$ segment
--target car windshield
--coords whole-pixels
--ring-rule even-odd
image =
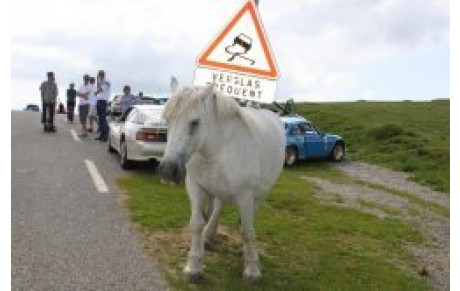
[[[301,123],[300,126],[303,132],[314,132],[315,130],[314,126],[310,123]]]
[[[140,104],[147,104],[162,105],[166,103],[167,102],[167,98],[159,98],[147,96],[142,96],[144,97],[139,98],[137,103]]]

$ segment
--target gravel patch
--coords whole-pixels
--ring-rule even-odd
[[[343,184],[315,177],[304,176],[303,179],[316,185],[322,191],[318,191],[317,196],[321,202],[338,206],[356,209],[362,212],[373,214],[381,219],[388,218],[397,218],[415,225],[429,242],[429,246],[421,246],[407,245],[408,250],[418,258],[423,266],[418,272],[421,276],[427,277],[435,290],[449,290],[450,286],[450,220],[431,211],[427,208],[381,189],[376,189],[359,184]],[[407,174],[392,171],[381,167],[363,163],[350,162],[335,165],[350,177],[360,180],[407,192],[421,199],[440,205],[449,209],[449,195],[435,191],[407,180]]]
[[[389,216],[389,214],[381,209],[391,209],[399,213],[398,215],[408,216],[411,205],[409,201],[397,196],[390,195],[386,192],[359,185],[353,185],[339,184],[319,178],[305,176],[304,179],[313,183],[320,187],[322,191],[318,194],[318,198],[323,202],[341,207],[355,208],[365,212],[373,214],[380,218],[385,218]],[[370,207],[373,205],[378,205],[383,207]],[[336,198],[338,194],[341,198]],[[362,203],[362,201],[367,202],[369,203]],[[336,195],[331,195],[332,192]]]
[[[361,162],[346,162],[342,163],[336,164],[334,166],[340,169],[350,176],[361,180],[377,184],[388,186],[395,189],[411,193],[423,200],[433,202],[445,207],[449,208],[450,204],[450,198],[449,194],[436,191],[408,180],[409,175],[403,172],[396,172],[382,167]]]

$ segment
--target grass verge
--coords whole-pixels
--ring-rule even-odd
[[[319,170],[306,166],[284,171],[275,187],[262,206],[256,218],[256,231],[264,283],[260,286],[247,285],[242,279],[243,266],[238,227],[239,216],[234,205],[225,205],[222,215],[218,244],[204,254],[205,280],[202,285],[196,286],[187,285],[182,279],[182,268],[186,259],[189,237],[186,227],[189,219],[189,203],[184,188],[161,184],[156,176],[142,174],[134,174],[118,178],[118,184],[128,196],[125,202],[133,221],[145,234],[146,246],[151,254],[160,265],[171,286],[177,290],[377,290],[429,290],[428,283],[416,274],[422,268],[404,246],[410,244],[417,245],[425,243],[419,232],[398,220],[390,219],[379,219],[372,215],[362,213],[352,209],[344,209],[319,203],[314,194],[317,189],[299,178],[303,175],[313,173],[319,175],[340,176],[334,169],[326,168]]]

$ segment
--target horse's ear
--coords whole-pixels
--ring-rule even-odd
[[[178,80],[173,76],[172,75],[170,83],[170,87],[171,93],[175,93],[177,91],[178,85]]]
[[[211,112],[209,111],[215,110],[215,100],[216,96],[214,93],[214,83],[212,83],[204,88],[204,89],[200,95],[200,98],[202,103],[206,109],[206,111]]]

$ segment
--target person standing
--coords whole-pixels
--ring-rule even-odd
[[[50,131],[55,132],[56,130],[54,124],[54,113],[56,105],[56,101],[58,94],[58,89],[55,81],[54,72],[47,72],[47,80],[42,83],[39,88],[41,92],[42,106],[42,124],[44,124],[44,131]]]
[[[74,117],[74,111],[76,100],[76,95],[75,84],[70,82],[69,89],[67,89],[67,116],[68,122],[73,123]]]
[[[65,113],[65,109],[63,103],[61,102],[59,102],[58,111],[59,114],[63,114]]]
[[[109,99],[111,91],[111,84],[106,79],[105,73],[102,69],[98,73],[97,89],[96,94],[97,101],[96,105],[98,121],[99,131],[100,135],[95,139],[103,142],[107,141],[108,137],[109,129],[106,116],[107,114],[107,100]]]
[[[129,85],[125,85],[123,89],[124,94],[121,98],[121,113],[124,114],[128,108],[136,104],[137,98],[132,94],[131,93],[131,89]]]
[[[90,132],[94,132],[94,125],[96,121],[97,112],[96,109],[96,105],[97,101],[96,96],[96,92],[97,88],[95,83],[95,79],[94,77],[90,77],[89,86],[90,86],[89,101],[89,127],[88,131]]]
[[[87,125],[86,127],[88,113],[89,111],[89,98],[90,88],[89,79],[90,79],[89,75],[84,75],[83,80],[83,84],[80,86],[78,91],[76,95],[79,97],[79,104],[78,108],[79,118],[81,125],[82,129],[80,134],[78,135],[81,137],[86,137],[87,135]]]

